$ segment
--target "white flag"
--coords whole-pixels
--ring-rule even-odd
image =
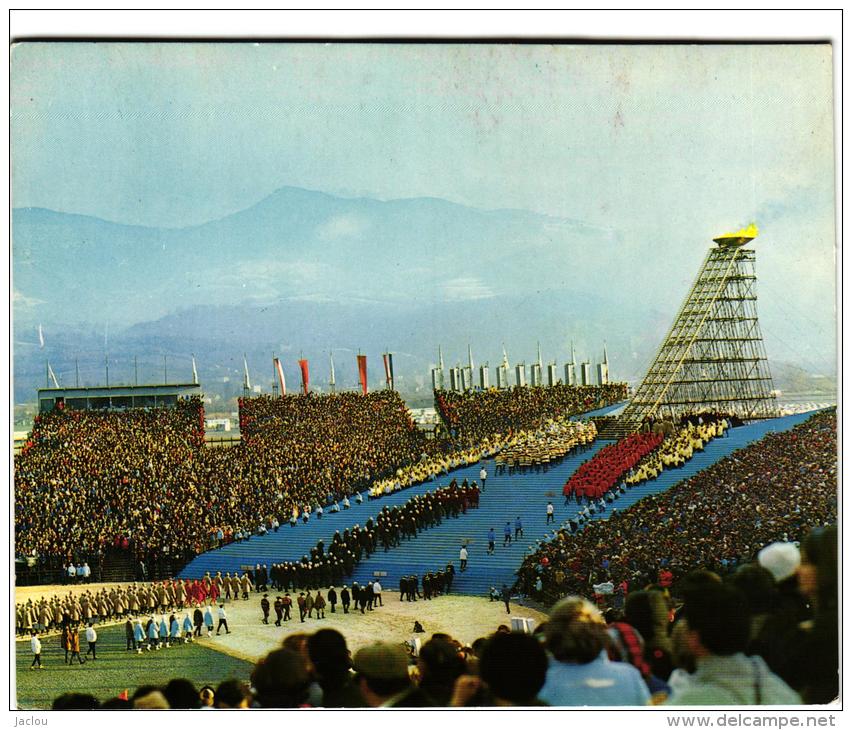
[[[247,390],[251,390],[251,386],[249,374],[246,358],[244,354],[244,388]]]
[[[192,359],[192,368],[193,380],[193,384],[198,384],[198,376],[196,366],[196,362],[193,354]]]
[[[49,377],[50,377],[53,383],[55,388],[60,388],[59,383],[48,361],[47,365]]]
[[[44,340],[42,326],[40,323],[38,327],[38,331],[40,346],[42,348],[44,348]]]
[[[282,365],[278,357],[273,358],[273,364],[278,376],[280,387],[280,392],[281,396],[286,395],[286,383]]]
[[[330,352],[330,383],[329,381],[330,386],[335,386],[335,375],[333,359],[333,353]]]

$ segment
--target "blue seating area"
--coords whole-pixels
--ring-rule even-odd
[[[547,471],[495,475],[492,461],[485,462],[488,477],[479,508],[457,518],[444,520],[440,526],[420,533],[415,540],[403,541],[401,546],[388,552],[378,551],[357,566],[351,579],[363,584],[378,573],[385,590],[396,589],[400,576],[413,573],[419,576],[453,562],[457,569],[453,592],[484,596],[490,586],[510,585],[525,554],[534,549],[537,541],[553,538],[553,528],[562,526],[579,508],[574,501],[565,507],[561,488],[574,470],[608,442],[599,441],[583,453],[573,453]],[[451,478],[477,480],[481,463],[457,471],[431,483],[410,488],[380,499],[353,505],[351,509],[291,528],[286,524],[277,532],[205,553],[193,560],[181,573],[181,577],[199,577],[206,571],[236,571],[245,566],[300,559],[321,538],[328,544],[335,531],[365,523],[386,505],[400,505],[414,495],[449,484]],[[759,422],[729,430],[728,436],[713,440],[681,469],[664,471],[659,477],[635,486],[612,505],[622,511],[647,495],[659,493],[772,431],[786,431],[810,417],[810,413]],[[523,522],[524,537],[506,547],[502,546],[504,524],[510,520],[514,537],[514,524],[517,517]],[[459,549],[464,542],[468,544],[468,571],[459,574]],[[492,526],[498,539],[495,555],[487,555],[487,534]],[[555,507],[556,524],[546,525],[546,505],[550,499]],[[610,511],[595,518],[606,518]]]

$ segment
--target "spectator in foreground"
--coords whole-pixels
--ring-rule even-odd
[[[563,599],[555,605],[545,626],[544,632],[551,659],[544,687],[539,694],[540,699],[552,706],[616,706],[620,705],[639,706],[649,704],[650,694],[640,672],[628,664],[610,661],[606,652],[607,638],[605,622],[598,609],[587,600],[575,596]]]
[[[530,707],[547,705],[537,697],[545,682],[548,666],[548,659],[544,649],[537,639],[530,635],[517,632],[493,634],[484,644],[479,662],[479,677],[491,696],[491,700],[495,706],[509,706]],[[460,679],[456,687],[460,689],[464,680],[470,686],[478,689],[479,681],[472,677],[467,676]]]
[[[750,619],[745,598],[740,592],[729,586],[708,584],[704,589],[691,592],[684,607],[682,618],[684,631],[683,638],[695,661],[696,670],[687,686],[674,688],[666,704],[675,705],[796,705],[801,703],[799,696],[782,680],[771,672],[765,662],[758,656],[749,657],[743,654],[749,639]]]
[[[307,707],[311,679],[306,667],[304,659],[300,653],[291,649],[283,648],[271,652],[257,664],[251,675],[251,680],[256,692],[257,703],[262,708],[286,708]]]
[[[100,705],[97,699],[90,694],[76,693],[67,693],[58,697],[52,702],[52,710],[91,710],[98,709]]]
[[[310,636],[307,641],[307,650],[314,672],[315,678],[322,690],[322,706],[328,708],[346,708],[366,706],[351,669],[352,663],[349,650],[342,634],[334,629],[321,629]]]
[[[401,645],[382,642],[378,642],[361,649],[355,655],[354,666],[359,678],[359,686],[365,702],[369,707],[432,707],[431,699],[418,687],[412,683],[409,671],[409,665],[407,653]]]
[[[213,706],[217,709],[246,709],[250,707],[251,699],[251,692],[245,683],[236,679],[231,679],[220,683],[215,692],[215,700]]]
[[[838,547],[836,524],[828,527],[815,529],[806,538],[802,545],[802,561],[798,571],[799,591],[813,606],[813,619],[802,624],[791,644],[791,657],[800,669],[801,682],[796,684],[805,702],[823,704],[835,700],[839,695]]]
[[[456,646],[450,637],[442,638],[433,637],[430,641],[426,642],[420,650],[417,664],[420,675],[419,688],[428,695],[433,705],[438,706],[447,706],[451,700],[456,680],[465,673],[466,667],[464,658],[460,655]]]

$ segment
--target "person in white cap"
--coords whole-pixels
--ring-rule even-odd
[[[771,573],[776,583],[779,584],[790,578],[795,576],[801,562],[800,550],[794,543],[786,542],[774,542],[761,550],[758,554],[758,564]]]

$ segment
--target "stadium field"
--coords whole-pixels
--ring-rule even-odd
[[[42,638],[42,656],[43,670],[28,669],[33,659],[28,641],[16,641],[16,686],[17,706],[22,709],[49,709],[55,698],[66,692],[90,693],[102,702],[128,689],[131,695],[141,685],[165,683],[172,678],[188,678],[199,688],[208,683],[215,687],[222,681],[232,677],[248,680],[253,664],[196,643],[139,654],[126,650],[124,626],[115,625],[98,630],[97,661],[88,660],[83,664],[66,665],[58,634]],[[86,642],[81,641],[81,655],[87,650]]]

